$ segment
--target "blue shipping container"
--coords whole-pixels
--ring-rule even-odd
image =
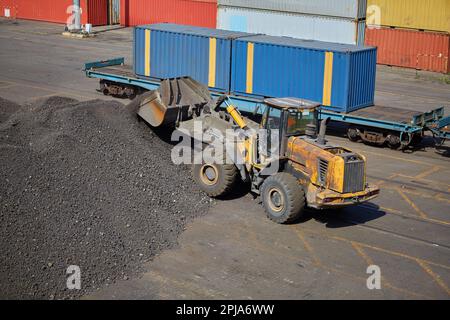
[[[232,40],[241,37],[251,35],[246,33],[173,24],[154,24],[136,27],[134,33],[134,71],[138,76],[162,79],[167,78],[189,76],[213,89],[224,92],[229,92],[231,86],[230,80],[232,45]]]
[[[321,102],[327,109],[339,112],[349,112],[372,105],[374,100],[376,69],[376,48],[296,39],[285,37],[274,37],[262,35],[256,35],[235,40],[233,44],[232,65],[232,92],[239,94],[269,97],[296,97]]]

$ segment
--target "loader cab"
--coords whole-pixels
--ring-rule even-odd
[[[266,131],[266,137],[263,143],[267,145],[268,157],[275,151],[277,146],[280,155],[284,155],[289,137],[295,136],[314,135],[318,124],[318,111],[319,103],[297,98],[273,98],[264,100],[266,107],[264,111],[260,127]],[[276,142],[278,146],[272,145]]]

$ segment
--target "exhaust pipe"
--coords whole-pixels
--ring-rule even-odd
[[[321,123],[319,133],[317,139],[317,143],[324,145],[328,142],[327,141],[325,138],[327,126],[332,118],[328,117],[327,118],[322,120]]]

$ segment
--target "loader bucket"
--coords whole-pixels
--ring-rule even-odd
[[[161,98],[161,96],[158,90],[156,90],[144,94],[140,103],[140,107],[138,111],[138,115],[153,127],[158,127],[167,124],[175,123],[177,118],[178,112],[177,108],[170,107],[164,104]]]
[[[157,127],[165,125],[173,125],[180,121],[188,120],[192,115],[194,109],[203,107],[212,101],[207,87],[188,77],[169,79],[162,81],[159,89],[154,91],[149,92],[142,95],[138,111],[138,115],[152,126]]]

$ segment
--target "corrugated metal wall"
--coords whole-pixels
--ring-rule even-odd
[[[247,32],[252,33],[259,33],[276,36],[285,36],[297,38],[342,43],[347,44],[364,44],[365,22],[342,18],[302,14],[286,12],[266,10],[219,6],[218,11],[217,27],[221,29]]]
[[[38,1],[32,0],[2,0],[0,3],[0,16],[4,16],[4,8],[11,8],[11,16],[14,18],[36,20],[65,24],[72,13],[69,9],[73,4],[73,0],[42,0]],[[106,24],[106,0],[83,0],[80,2],[82,11],[81,20],[82,24],[91,23],[94,25],[101,25]]]
[[[214,28],[216,26],[217,4],[216,0],[150,0],[121,0],[121,24],[125,26],[134,26],[139,25],[165,22],[191,25]]]
[[[378,63],[388,65],[445,73],[450,72],[449,58],[450,50],[450,35],[442,33],[413,31],[411,30],[386,28],[376,29],[367,28],[366,37],[366,44],[378,47]]]
[[[366,8],[367,0],[218,0],[218,4],[221,5],[248,8],[264,9],[268,10],[317,15],[322,15],[338,17],[343,17],[355,19],[363,19],[366,15]]]
[[[297,97],[320,102],[332,110],[340,112],[348,112],[374,104],[376,65],[376,49],[313,41],[307,41],[290,38],[263,36],[257,36],[240,38],[234,41],[233,50],[232,91],[237,93],[260,96],[281,97]]]
[[[202,83],[206,84],[211,88],[224,92],[228,92],[230,87],[231,53],[231,39],[245,35],[240,33],[172,24],[158,24],[149,26],[135,28],[134,65],[136,75],[163,79],[167,78],[185,76],[190,76]]]
[[[3,0],[2,2],[3,8],[0,13],[3,17],[4,12],[4,8],[11,8],[11,17],[22,19],[37,20],[60,23],[66,23],[69,15],[66,11],[68,7],[73,4],[73,0],[48,0],[44,1],[22,0]]]
[[[81,6],[87,9],[84,13],[85,19],[86,17],[85,23],[89,23],[95,26],[105,25],[108,24],[108,17],[107,12],[108,4],[108,0],[82,0],[83,5]]]
[[[450,32],[450,0],[368,0],[368,6],[376,6],[380,9],[381,25],[388,26],[417,29],[436,31]]]

